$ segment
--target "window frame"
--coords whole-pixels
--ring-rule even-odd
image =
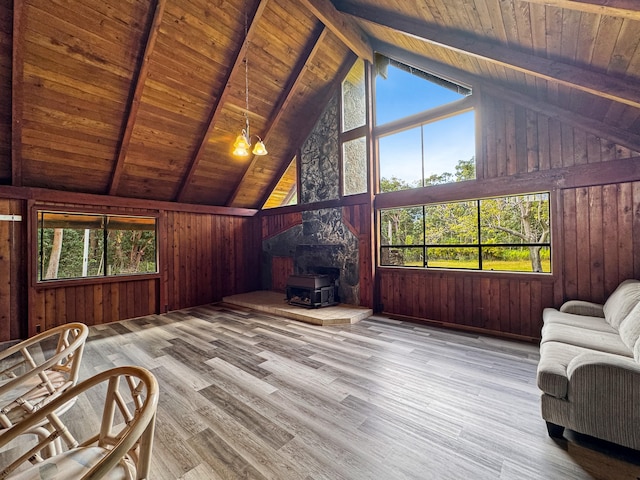
[[[83,207],[42,204],[33,204],[30,209],[31,229],[29,229],[30,235],[31,254],[29,256],[29,269],[31,273],[31,286],[36,289],[57,288],[75,285],[82,285],[103,284],[141,280],[151,280],[161,278],[161,257],[162,240],[160,232],[162,220],[160,214],[157,210],[132,212],[96,207]],[[155,257],[156,271],[110,275],[106,275],[106,267],[104,275],[81,277],[40,280],[38,272],[40,250],[39,231],[39,212],[68,214],[115,217],[142,218],[153,218],[155,222]],[[108,255],[106,243],[103,255]]]
[[[552,215],[552,204],[554,195],[552,189],[534,192],[501,194],[496,196],[425,203],[417,205],[401,205],[385,207],[376,209],[376,216],[378,244],[377,253],[377,267],[382,268],[417,269],[427,271],[452,271],[505,274],[510,275],[541,275],[553,277],[555,272],[554,263],[553,245],[554,219]],[[425,229],[425,207],[432,205],[454,204],[463,202],[475,202],[477,214],[477,243],[439,244],[427,244],[424,237],[422,243],[410,244],[382,244],[382,213],[387,210],[422,208],[422,228]],[[500,198],[516,197],[546,194],[549,220],[549,233],[547,242],[529,243],[483,243],[482,234],[481,201]],[[517,270],[490,270],[482,268],[482,248],[510,248],[519,247],[526,248],[538,246],[549,249],[549,262],[550,272],[537,272]],[[478,268],[428,266],[428,248],[468,248],[476,250],[478,255]],[[382,263],[383,255],[383,250],[392,248],[401,249],[422,249],[423,266],[412,265],[395,265]]]

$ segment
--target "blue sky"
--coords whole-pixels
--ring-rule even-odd
[[[463,98],[460,94],[389,65],[387,79],[378,76],[376,80],[376,124],[379,125]],[[460,159],[468,160],[475,155],[475,139],[474,112],[469,112],[450,118],[428,124],[423,127],[425,151],[425,177],[446,172],[455,173],[455,166]],[[380,139],[380,176],[388,178],[395,176],[411,182],[421,179],[421,133],[419,127]]]

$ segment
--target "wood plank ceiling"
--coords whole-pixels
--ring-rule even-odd
[[[260,208],[328,99],[331,89],[355,58],[351,50],[371,59],[372,49],[495,92],[511,92],[511,98],[559,109],[589,123],[634,150],[640,150],[640,7],[635,0],[302,0],[5,0],[0,6],[0,184],[222,206]],[[268,156],[242,159],[231,156],[231,144],[245,123],[245,56],[248,63],[250,131],[265,139]]]

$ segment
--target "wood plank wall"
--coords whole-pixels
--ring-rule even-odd
[[[130,280],[85,285],[81,284],[56,287],[40,288],[31,289],[29,305],[29,336],[62,324],[78,321],[90,325],[97,325],[123,319],[158,313],[158,279],[149,279]]]
[[[260,263],[260,222],[252,217],[216,216],[182,212],[168,212],[166,221],[167,243],[167,309],[172,310],[218,301],[224,296],[260,289],[260,276],[256,270]]]
[[[25,288],[24,283],[20,281],[25,272],[24,253],[24,230],[23,226],[25,218],[22,201],[0,199],[0,215],[18,215],[22,217],[22,221],[0,221],[0,342],[23,337],[26,333],[26,325],[21,324],[20,319],[24,318],[24,300]]]
[[[553,304],[554,282],[553,277],[525,278],[520,275],[472,275],[461,272],[444,272],[436,273],[417,270],[380,269],[378,273],[380,284],[380,299],[384,312],[410,317],[432,320],[443,323],[486,330],[493,332],[536,338],[540,333],[542,309]]]
[[[284,257],[274,256],[272,259],[271,272],[272,270],[271,279],[271,290],[279,292],[285,292],[286,290],[287,281],[290,275],[294,274],[294,259],[290,257]]]
[[[218,215],[185,211],[153,210],[134,208],[119,209],[117,213],[135,215],[158,215],[158,230],[160,273],[155,276],[77,280],[36,285],[27,269],[27,259],[33,250],[27,244],[29,227],[36,224],[27,219],[27,199],[0,199],[0,214],[21,214],[24,221],[16,223],[0,221],[0,341],[22,338],[61,324],[78,321],[93,325],[220,301],[223,296],[259,289],[261,276],[256,273],[256,265],[260,266],[260,224],[258,219],[248,216]],[[107,206],[60,203],[38,203],[30,215],[39,207],[63,211],[80,209],[91,212],[103,212]],[[151,209],[155,202],[148,202]]]
[[[374,308],[374,277],[373,264],[375,257],[372,250],[372,208],[370,204],[359,204],[343,206],[343,221],[358,239],[359,245],[360,299],[360,305],[370,308]]]
[[[584,298],[599,303],[603,303],[621,281],[628,278],[640,278],[640,181],[562,190],[562,229],[563,283],[564,297],[569,298]]]
[[[630,158],[638,153],[629,149],[564,123],[558,119],[549,117],[518,105],[491,97],[485,94],[482,98],[480,113],[482,134],[484,145],[484,157],[478,172],[478,178],[494,178],[584,164],[594,164],[612,160]]]
[[[542,324],[541,313],[543,308],[560,305],[564,300],[576,298],[602,303],[621,281],[627,278],[640,278],[640,185],[636,182],[603,183],[604,162],[638,157],[639,153],[520,106],[484,95],[480,113],[484,152],[478,174],[480,187],[472,191],[482,191],[483,179],[518,176],[517,189],[522,187],[526,174],[588,164],[593,167],[588,176],[580,176],[580,188],[566,188],[553,182],[553,175],[549,175],[548,189],[556,191],[559,201],[552,203],[552,217],[556,222],[553,249],[555,271],[552,276],[467,272],[456,272],[377,268],[379,284],[377,307],[387,313],[459,326],[485,329],[504,334],[539,338]],[[467,198],[469,185],[460,187],[460,199]],[[540,175],[536,176],[535,190],[540,190]],[[451,201],[451,189],[447,189],[447,201]],[[439,201],[432,194],[430,201]],[[486,197],[493,193],[487,188]]]
[[[12,55],[12,43],[13,2],[0,2],[0,98],[7,99],[11,99]],[[12,105],[10,101],[0,102],[0,184],[9,184],[11,180],[11,113]]]

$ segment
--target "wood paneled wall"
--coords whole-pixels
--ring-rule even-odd
[[[217,216],[180,212],[168,212],[166,220],[167,258],[166,264],[167,308],[173,310],[218,301],[224,296],[259,289],[260,285],[260,222],[252,217]]]
[[[302,224],[302,214],[300,211],[296,211],[287,213],[278,213],[277,210],[271,210],[269,211],[265,211],[262,217],[262,239],[268,239],[293,227]]]
[[[159,279],[148,279],[129,280],[108,283],[67,285],[58,287],[39,288],[33,289],[30,295],[29,310],[29,336],[62,324],[78,321],[90,325],[97,325],[123,319],[158,313],[158,286]]]
[[[6,1],[0,3],[0,98],[5,99],[11,99],[12,93],[12,60],[13,2]],[[2,101],[0,104],[0,183],[10,183],[11,177],[11,131],[12,123],[11,119],[12,105],[12,101]]]
[[[0,214],[22,215],[22,222],[0,221],[0,341],[22,338],[64,323],[78,321],[93,325],[220,301],[224,296],[259,289],[260,285],[260,221],[249,214],[228,214],[202,213],[203,208],[194,205],[195,212],[189,211],[190,206],[182,206],[183,210],[167,210],[162,203],[145,202],[149,209],[120,207],[115,211],[113,206],[77,203],[43,202],[21,198],[0,199]],[[28,267],[28,259],[37,249],[27,243],[38,237],[28,229],[36,227],[32,216],[41,208],[64,211],[105,212],[158,217],[158,241],[159,273],[151,276],[96,278],[36,284]],[[32,202],[35,206],[27,210],[27,202]],[[18,198],[24,190],[16,189]]]
[[[622,280],[629,278],[640,278],[640,181],[562,190],[562,224],[561,253],[563,260],[563,290],[565,298],[579,298],[601,303],[605,300]]]
[[[372,208],[370,204],[357,204],[343,207],[343,221],[358,239],[359,249],[360,295],[360,305],[370,308],[374,308],[374,272],[373,268],[375,256],[372,247]]]
[[[26,332],[26,326],[19,321],[24,318],[25,309],[24,304],[25,284],[21,281],[25,274],[24,251],[25,241],[24,232],[25,214],[22,201],[0,199],[0,215],[16,215],[21,217],[21,221],[0,220],[0,342],[23,337]]]
[[[499,275],[466,274],[462,272],[428,272],[417,270],[381,269],[378,273],[381,294],[380,299],[384,311],[400,315],[502,333],[537,338],[540,334],[543,308],[553,305],[553,289],[554,281],[552,277],[525,278],[521,275]]]
[[[456,272],[385,268],[377,268],[378,288],[377,307],[387,313],[459,326],[484,329],[504,334],[539,338],[542,325],[541,313],[544,307],[557,307],[565,300],[577,298],[602,303],[623,279],[640,277],[640,183],[640,169],[629,168],[629,179],[614,174],[608,166],[612,160],[638,162],[639,153],[532,110],[484,95],[480,111],[483,152],[476,182],[430,190],[429,194],[417,192],[413,194],[421,202],[453,201],[456,197],[465,200],[469,195],[488,196],[497,194],[526,193],[528,175],[532,191],[550,190],[558,200],[551,202],[551,212],[554,223],[553,242],[554,271],[552,276],[471,272]],[[386,197],[384,206],[391,206],[393,199]],[[589,172],[585,176],[583,165],[589,165]],[[495,193],[494,186],[499,186],[502,191]],[[502,176],[507,183],[495,181]]]
[[[271,270],[271,290],[279,292],[285,292],[286,290],[287,282],[290,275],[294,274],[294,262],[293,258],[289,257],[274,256],[272,259]]]
[[[557,118],[552,118],[521,106],[485,95],[483,95],[480,110],[482,137],[484,153],[478,173],[478,178],[494,178],[584,164],[594,164],[612,160],[629,158],[638,154],[624,147],[565,123]]]

